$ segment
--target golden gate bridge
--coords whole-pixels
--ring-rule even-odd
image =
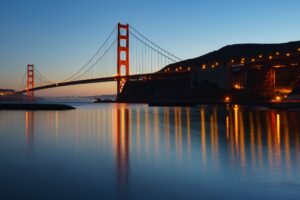
[[[275,82],[276,70],[279,68],[288,68],[298,74],[298,68],[300,60],[300,48],[284,52],[274,52],[273,54],[265,55],[260,54],[255,57],[249,57],[235,58],[228,60],[217,60],[210,63],[203,63],[196,67],[181,65],[181,59],[156,44],[142,34],[136,29],[128,24],[123,24],[119,23],[113,29],[104,42],[90,59],[75,73],[66,79],[60,82],[55,82],[50,80],[45,76],[32,64],[28,64],[27,69],[24,74],[19,90],[13,94],[21,94],[25,93],[30,97],[34,97],[35,91],[59,87],[93,83],[104,82],[117,82],[117,100],[122,91],[127,81],[142,81],[162,79],[175,79],[190,78],[196,73],[200,71],[214,70],[222,66],[227,68],[227,74],[232,84],[232,89],[237,89],[246,88],[244,83],[247,76],[247,71],[252,70],[266,70],[264,84],[267,91],[275,91]],[[300,80],[296,78],[293,85]],[[170,67],[167,66],[176,63]]]
[[[117,96],[121,93],[127,80],[136,80],[159,79],[168,77],[173,78],[180,76],[189,74],[192,70],[190,69],[172,72],[162,71],[160,70],[166,65],[180,61],[181,59],[162,48],[143,35],[133,27],[128,24],[125,25],[118,22],[104,42],[92,57],[74,74],[63,81],[59,82],[52,81],[47,78],[32,64],[28,64],[26,72],[24,74],[20,90],[15,93],[19,94],[26,93],[29,97],[33,97],[35,91],[58,87],[101,82],[106,82],[117,81]],[[174,73],[179,74],[174,76]]]

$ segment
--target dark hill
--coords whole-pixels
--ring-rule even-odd
[[[239,44],[229,45],[222,48],[216,51],[211,52],[196,58],[186,60],[166,66],[171,68],[179,66],[186,67],[199,67],[205,64],[209,65],[217,62],[221,64],[229,63],[232,59],[238,61],[242,58],[249,59],[256,58],[260,55],[264,55],[262,56],[267,57],[273,55],[277,52],[284,54],[288,52],[293,52],[297,51],[300,47],[300,41],[295,41],[293,42],[273,44]]]
[[[160,71],[163,71],[167,68],[174,72],[177,67],[189,68],[190,66],[194,72],[188,77],[175,80],[170,79],[135,81],[127,81],[121,94],[118,99],[119,101],[130,102],[165,102],[170,103],[174,102],[179,103],[184,102],[188,103],[211,102],[217,102],[224,101],[224,98],[230,96],[233,101],[260,101],[272,98],[273,92],[266,93],[264,89],[265,82],[264,81],[267,75],[264,70],[254,70],[247,73],[247,82],[241,91],[232,87],[233,80],[228,75],[229,69],[227,64],[234,60],[238,63],[244,58],[246,62],[254,58],[258,58],[261,54],[263,59],[270,56],[285,55],[288,53],[293,54],[299,51],[300,47],[300,41],[286,43],[274,44],[238,44],[226,46],[216,51],[211,52],[197,58],[185,60],[167,66]],[[298,72],[289,70],[281,74],[288,76],[281,80],[285,83],[290,82],[291,77],[298,76]],[[198,70],[204,65],[208,67],[206,70]],[[280,83],[281,78],[277,75],[278,79],[277,83]],[[218,65],[218,67],[209,67],[213,65]],[[289,73],[295,74],[293,76]]]

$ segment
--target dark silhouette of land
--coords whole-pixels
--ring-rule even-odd
[[[216,103],[224,101],[224,97],[228,95],[237,102],[262,102],[270,99],[270,96],[264,95],[264,91],[262,91],[262,86],[267,72],[263,70],[254,70],[248,73],[248,82],[249,88],[245,88],[240,90],[234,90],[228,77],[229,69],[228,64],[234,60],[239,62],[242,58],[246,60],[260,56],[267,58],[271,55],[285,55],[286,53],[299,51],[300,45],[300,41],[277,44],[241,44],[229,45],[222,48],[199,57],[178,62],[165,67],[160,71],[173,70],[183,68],[189,68],[193,71],[190,76],[179,79],[143,80],[139,81],[127,81],[122,92],[119,96],[118,102],[150,103],[153,104],[196,104],[205,102]],[[291,70],[289,67],[286,71],[281,70],[277,77],[277,83],[289,85],[290,83],[298,78],[300,72],[299,67],[295,67]],[[205,70],[201,69],[204,63],[207,67],[217,64],[214,68],[210,67]]]
[[[47,104],[31,103],[33,104],[27,103],[0,103],[0,110],[69,110],[76,109],[73,107],[68,105],[58,104]]]

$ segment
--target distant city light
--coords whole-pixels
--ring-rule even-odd
[[[281,101],[282,99],[282,97],[278,95],[275,97],[275,101]]]
[[[231,98],[228,96],[225,97],[225,102],[230,102]]]
[[[278,52],[276,52],[277,57],[280,53]]]
[[[241,89],[241,86],[238,84],[234,84],[234,88],[237,89]]]
[[[273,59],[273,55],[272,57],[270,54],[269,59]]]
[[[286,56],[289,57],[290,55],[290,53],[286,53]]]
[[[202,69],[206,69],[206,65],[204,63],[202,66]]]

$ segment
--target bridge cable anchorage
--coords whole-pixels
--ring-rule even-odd
[[[97,50],[93,56],[87,61],[85,65],[84,65],[74,74],[68,78],[61,82],[67,82],[71,80],[75,80],[76,80],[76,76],[86,68],[89,66],[89,65],[94,59],[101,51],[105,46],[106,44],[112,36],[116,31],[117,27],[117,25],[116,25],[108,36],[102,44]],[[75,76],[75,79],[74,78]]]
[[[136,29],[132,26],[130,24],[130,30],[132,30],[142,37],[144,39],[156,47],[162,51],[166,53],[171,57],[175,58],[175,59],[178,61],[176,62],[181,61],[181,59],[173,54],[164,49],[159,46],[143,35]],[[130,33],[132,33],[131,31]]]

